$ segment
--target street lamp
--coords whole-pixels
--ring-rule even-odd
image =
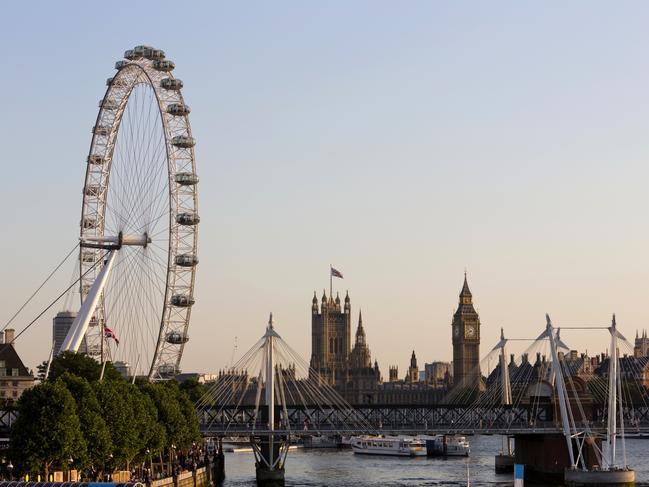
[[[12,473],[13,471],[14,466],[13,465],[11,462],[11,460],[9,460],[9,464],[7,465],[7,469],[9,473],[9,480],[12,481],[13,479]]]

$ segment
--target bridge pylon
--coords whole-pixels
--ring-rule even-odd
[[[287,430],[282,432],[278,420],[280,416],[279,407],[275,405],[275,397],[282,397],[282,391],[278,389],[278,384],[281,388],[281,376],[276,377],[278,370],[275,361],[275,341],[279,336],[274,329],[273,317],[271,312],[262,347],[264,363],[260,375],[264,385],[264,393],[265,405],[259,408],[262,422],[268,425],[268,435],[259,436],[251,435],[250,439],[255,457],[256,479],[259,486],[269,487],[274,486],[284,486],[285,472],[284,466],[287,455],[290,438]]]

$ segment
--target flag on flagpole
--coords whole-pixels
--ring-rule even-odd
[[[331,276],[335,277],[340,278],[342,279],[343,277],[342,273],[336,269],[332,267],[331,268]]]
[[[115,342],[118,347],[119,345],[119,340],[113,330],[107,326],[104,326],[105,339],[106,338],[112,338]]]

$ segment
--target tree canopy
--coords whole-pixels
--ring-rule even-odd
[[[102,366],[92,358],[81,354],[63,353],[52,361],[49,377],[40,384],[24,392],[18,403],[18,418],[14,425],[11,438],[12,460],[16,465],[16,473],[47,473],[54,469],[67,470],[72,467],[81,470],[86,478],[99,479],[103,473],[128,468],[134,462],[145,461],[149,455],[156,455],[174,445],[178,448],[187,447],[200,438],[194,403],[175,381],[160,383],[141,382],[136,385],[125,381],[111,364],[106,364],[103,380],[99,381]]]
[[[72,465],[84,462],[87,456],[87,442],[83,435],[75,401],[62,379],[46,382],[24,392],[18,402],[19,415],[11,430],[11,446],[18,469],[25,471],[43,471],[47,479],[48,472],[55,468],[66,470]]]

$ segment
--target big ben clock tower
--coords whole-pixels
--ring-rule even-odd
[[[465,273],[463,286],[459,298],[459,306],[453,317],[452,328],[454,386],[461,384],[466,387],[479,387],[481,378],[479,363],[480,325],[479,317],[473,306],[471,292],[468,285]]]

